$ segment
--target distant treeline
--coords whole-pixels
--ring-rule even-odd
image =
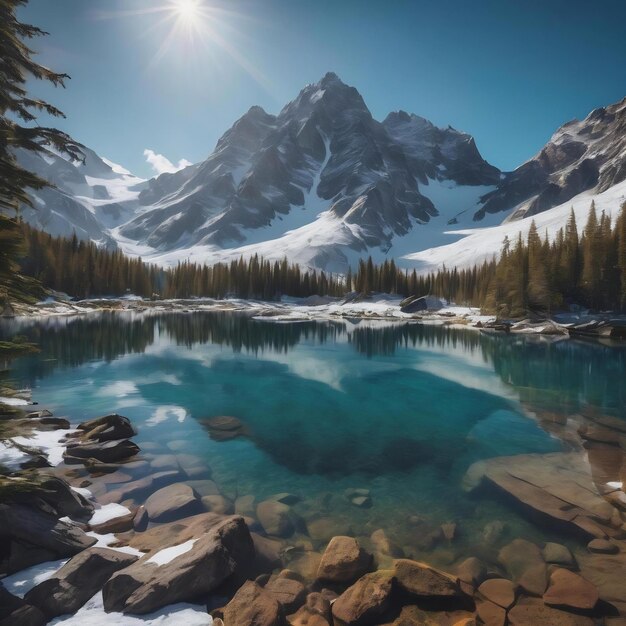
[[[526,240],[520,234],[514,242],[505,237],[500,257],[468,269],[445,268],[427,275],[398,268],[392,259],[376,265],[371,258],[360,261],[355,272],[350,271],[344,276],[303,269],[287,260],[270,262],[256,256],[208,266],[185,262],[166,270],[77,239],[53,237],[24,224],[23,229],[28,251],[21,264],[23,273],[38,279],[46,287],[81,298],[107,295],[118,296],[128,292],[146,297],[156,295],[167,298],[210,297],[218,298],[233,297],[275,300],[284,295],[298,297],[317,295],[341,296],[349,292],[383,292],[404,295],[435,295],[458,304],[474,305],[501,316],[522,316],[530,310],[549,311],[574,303],[596,310],[626,311],[626,202],[614,224],[603,211],[599,217],[592,202],[585,227],[580,234],[573,210],[565,226],[550,243],[546,232],[543,238],[533,221]]]
[[[55,237],[23,224],[23,231],[28,251],[21,261],[21,273],[39,279],[44,287],[82,298],[105,296],[119,296],[130,293],[149,298],[155,296],[167,298],[210,297],[216,298],[233,297],[273,300],[285,295],[303,297],[319,294],[339,296],[345,294],[345,282],[341,276],[313,270],[304,270],[286,260],[270,262],[255,256],[247,260],[241,258],[230,263],[219,263],[211,266],[185,262],[166,270],[138,259],[131,259],[118,250],[111,250],[78,239],[75,235],[71,238]]]
[[[361,261],[355,278],[348,274],[347,287],[366,292],[372,290],[392,293],[421,295],[432,294],[453,302],[481,307],[485,312],[495,313],[502,317],[519,317],[530,311],[546,312],[564,308],[574,303],[595,310],[609,310],[626,312],[626,202],[623,206],[614,224],[604,211],[599,215],[592,201],[585,227],[580,234],[573,209],[564,228],[560,229],[551,243],[546,232],[542,237],[533,220],[526,240],[520,233],[514,242],[505,237],[500,257],[468,269],[445,268],[434,273],[419,275],[396,269],[392,261],[379,266],[374,265],[371,260]]]

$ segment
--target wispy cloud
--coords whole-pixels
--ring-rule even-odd
[[[193,164],[184,158],[179,160],[177,164],[172,163],[168,158],[161,154],[156,153],[150,149],[145,149],[143,153],[147,161],[151,166],[156,174],[159,175],[165,173],[173,173]]]

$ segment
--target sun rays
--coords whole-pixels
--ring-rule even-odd
[[[219,0],[166,0],[163,4],[149,6],[143,0],[135,0],[133,8],[117,11],[98,12],[91,15],[96,19],[132,19],[145,18],[149,20],[143,29],[141,38],[148,41],[150,45],[156,44],[147,69],[155,69],[168,57],[176,59],[187,67],[200,63],[204,69],[212,67],[217,71],[223,65],[225,54],[265,89],[271,89],[267,79],[246,54],[238,43],[242,38],[237,26],[250,21],[250,16],[236,12]]]

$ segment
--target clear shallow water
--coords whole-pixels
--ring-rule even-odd
[[[469,496],[460,488],[464,472],[473,461],[495,456],[564,450],[564,444],[541,428],[533,415],[545,411],[565,416],[590,407],[618,417],[626,417],[626,349],[592,342],[546,341],[538,337],[496,336],[436,326],[361,321],[278,323],[227,313],[199,313],[140,316],[128,313],[23,323],[11,322],[0,326],[1,335],[24,334],[41,345],[41,354],[16,361],[11,375],[22,385],[33,385],[35,398],[59,415],[66,414],[75,422],[114,410],[131,418],[140,432],[135,441],[149,454],[195,454],[210,466],[213,478],[228,498],[251,494],[259,501],[279,492],[293,492],[303,499],[295,508],[312,530],[314,548],[324,544],[326,534],[349,534],[365,538],[381,527],[407,554],[445,565],[470,554],[488,554],[518,535],[538,541],[552,537],[519,517],[509,506],[490,497]],[[230,414],[244,421],[250,436],[224,442],[213,441],[198,419]],[[347,488],[369,488],[374,505],[368,509],[355,508],[343,495]],[[430,542],[428,534],[445,522],[457,522],[459,534],[455,542]],[[506,530],[494,541],[484,538],[485,527],[496,519]]]

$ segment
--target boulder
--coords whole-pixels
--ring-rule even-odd
[[[547,586],[547,568],[541,551],[538,546],[526,540],[517,539],[501,549],[498,555],[498,559],[512,578],[514,582],[531,595],[542,596]]]
[[[206,514],[186,523],[176,523],[161,531],[162,527],[149,530],[137,536],[145,541],[176,537],[171,543],[158,542],[159,550],[143,557],[125,569],[113,575],[103,588],[104,607],[107,612],[115,611],[134,614],[146,614],[173,603],[196,600],[210,593],[229,577],[248,567],[254,557],[254,548],[248,529],[241,517],[223,517]]]
[[[202,480],[189,480],[185,482],[201,497],[215,495],[220,495],[219,489],[216,483],[212,480],[208,479]],[[237,512],[239,514],[243,514],[238,511]]]
[[[99,534],[118,533],[122,533],[131,530],[133,527],[133,521],[135,517],[135,512],[130,511],[127,513],[107,520],[98,524],[90,524],[91,530]]]
[[[531,598],[522,598],[516,605],[511,608],[508,614],[508,622],[510,626],[537,626],[541,625],[552,626],[593,626],[595,622],[591,618],[561,611],[545,605],[541,599]]]
[[[76,427],[83,432],[81,439],[86,440],[101,442],[131,438],[137,434],[129,419],[123,416],[116,414],[110,414],[83,422]]]
[[[476,602],[476,610],[481,622],[485,626],[505,626],[507,613],[505,609],[499,605],[490,601],[483,599],[478,599]]]
[[[315,592],[309,594],[306,599],[305,603],[295,614],[288,616],[287,620],[290,626],[330,626],[332,620],[331,613],[331,605],[329,600],[320,593]]]
[[[317,579],[328,582],[348,584],[352,583],[369,570],[372,564],[372,555],[368,553],[361,547],[355,538],[343,536],[338,536],[332,538],[322,556],[317,573]]]
[[[506,579],[497,579],[489,579],[482,583],[478,589],[479,594],[485,599],[505,609],[509,609],[513,604],[515,600],[515,589],[513,583]]]
[[[0,584],[0,626],[44,626],[48,621],[45,615],[37,608],[28,604],[22,599],[10,593]]]
[[[53,508],[58,517],[69,517],[77,521],[87,521],[93,513],[94,508],[93,504],[75,490],[71,488],[67,482],[56,476],[44,472],[38,472],[39,482],[39,487],[35,493],[29,493],[27,497],[31,498],[35,495]]]
[[[83,444],[68,445],[63,455],[65,462],[69,464],[76,463],[83,463],[88,459],[92,459],[106,463],[115,463],[129,458],[139,453],[140,449],[134,442],[127,440],[121,440],[98,442]]]
[[[258,504],[257,509],[257,517],[263,528],[267,534],[280,537],[288,537],[292,535],[295,529],[291,518],[289,506],[275,500],[266,500]]]
[[[390,605],[394,579],[394,573],[382,570],[364,575],[335,600],[332,606],[332,614],[336,621],[347,626],[364,626],[377,624]]]
[[[404,556],[402,549],[390,540],[384,529],[378,529],[371,534],[370,539],[375,549],[375,551],[383,555],[390,556],[396,558],[400,558]]]
[[[205,510],[217,513],[217,514],[228,515],[234,513],[234,505],[230,500],[221,495],[209,495],[201,498],[202,504]]]
[[[590,541],[587,545],[588,550],[593,553],[602,554],[616,554],[620,551],[618,545],[609,541],[604,539],[597,538]]]
[[[570,550],[564,545],[552,542],[547,542],[541,552],[546,563],[559,565],[571,569],[576,569],[577,565],[576,561]]]
[[[229,626],[282,626],[285,622],[283,609],[278,601],[268,592],[254,582],[248,580],[239,590],[224,609],[223,614],[224,623]]]
[[[32,588],[25,596],[25,601],[38,608],[50,619],[65,614],[74,613],[99,591],[107,580],[117,571],[124,568],[137,561],[137,556],[105,548],[92,548],[87,549],[75,556],[69,561],[49,579]]]
[[[0,540],[3,546],[2,555],[0,559],[0,574],[7,575],[21,570],[32,565],[51,560],[72,556],[96,543],[96,539],[87,535],[78,526],[59,520],[56,516],[32,507],[16,504],[0,504]]]
[[[281,574],[271,578],[264,588],[268,592],[276,599],[283,608],[285,614],[290,614],[297,610],[303,603],[306,597],[306,589],[303,583],[299,580]]]
[[[175,483],[159,490],[153,493],[146,501],[144,505],[150,520],[154,522],[168,522],[199,513],[202,509],[202,504],[193,489],[184,483]]]
[[[235,501],[235,512],[240,515],[249,516],[253,516],[255,511],[255,497],[252,495],[239,496]]]
[[[614,509],[602,496],[593,478],[589,464],[578,452],[560,453],[532,454],[492,459],[475,463],[467,471],[463,484],[472,489],[483,483],[496,489],[515,501],[532,520],[546,523],[589,539],[603,537],[612,532],[609,523]]]
[[[457,575],[460,581],[471,585],[477,587],[487,578],[487,568],[485,564],[476,557],[469,557],[457,566]]]
[[[551,573],[549,585],[547,590],[543,596],[544,603],[550,606],[577,611],[578,610],[590,610],[595,607],[599,599],[599,594],[597,589],[594,585],[577,574],[563,568],[557,568]]]
[[[465,595],[460,588],[457,579],[426,564],[406,559],[399,559],[394,564],[395,575],[399,587],[412,596],[417,598],[438,600],[443,599],[449,601],[466,599]]]

